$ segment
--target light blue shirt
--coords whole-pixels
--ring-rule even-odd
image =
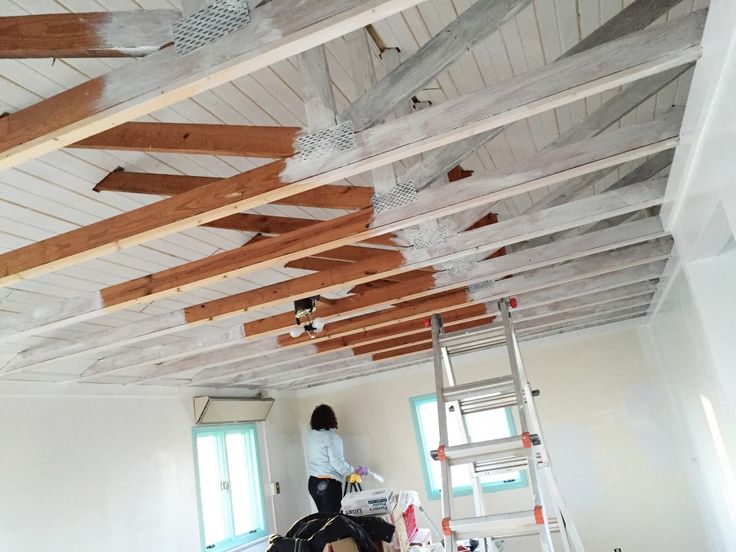
[[[307,458],[309,475],[317,477],[330,477],[341,482],[349,475],[355,471],[353,466],[344,459],[343,441],[334,429],[332,430],[310,430],[307,439]]]

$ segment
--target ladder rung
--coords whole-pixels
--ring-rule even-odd
[[[528,457],[509,456],[500,458],[481,460],[474,462],[474,472],[477,474],[487,475],[496,474],[501,474],[516,471],[527,468],[529,461]]]
[[[515,393],[505,393],[487,397],[481,397],[460,401],[460,412],[464,415],[512,406],[516,405],[518,401]]]
[[[441,347],[450,348],[468,344],[473,345],[480,340],[494,337],[497,335],[502,335],[503,328],[496,324],[491,323],[471,329],[454,332],[446,333],[439,337],[439,343]]]
[[[431,456],[436,460],[447,461],[449,465],[457,465],[470,463],[481,460],[489,460],[511,456],[518,457],[525,457],[530,453],[533,437],[526,433],[518,436],[472,443],[450,447],[440,447],[436,450],[431,452]]]
[[[478,517],[443,520],[443,529],[451,531],[458,540],[487,537],[492,538],[508,538],[520,536],[538,534],[541,523],[541,506],[531,510],[529,510]],[[558,529],[556,518],[548,519],[550,530]]]
[[[505,393],[513,391],[513,379],[509,376],[505,376],[449,387],[443,389],[443,397],[446,402],[455,401],[459,401],[489,395]]]
[[[494,540],[508,539],[522,537],[539,536],[539,526],[535,524],[533,525],[521,525],[516,527],[500,528],[492,535],[472,533],[468,532],[456,532],[455,536],[457,540],[468,540],[474,538],[481,538],[485,537]],[[549,528],[552,533],[558,533],[560,529],[557,521],[554,517],[549,520]]]

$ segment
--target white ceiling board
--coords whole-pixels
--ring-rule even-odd
[[[157,196],[91,191],[95,184],[118,166],[134,171],[226,177],[263,165],[267,160],[220,156],[70,149],[54,152],[0,174],[0,253],[157,201]],[[550,62],[623,8],[630,0],[536,0],[498,33],[484,40],[416,94],[437,104],[538,68]],[[0,319],[14,312],[27,313],[52,301],[76,296],[243,245],[253,234],[202,227],[159,239],[0,290]],[[302,126],[305,122],[301,77],[294,60],[286,60],[141,118],[148,121]],[[0,60],[0,111],[15,111],[136,59],[95,59],[41,60]],[[614,95],[614,90],[518,122],[466,160],[462,166],[477,171],[502,169],[529,158]],[[97,319],[11,344],[15,347],[58,341],[139,321],[186,306],[309,274],[297,269],[276,268],[218,282],[128,309]],[[387,47],[398,47],[404,60],[474,2],[470,0],[430,0],[373,25]],[[0,0],[0,15],[73,11],[179,8],[181,2],[165,0]],[[355,97],[345,39],[340,38],[325,45],[338,109],[344,109]],[[625,118],[622,125],[650,120],[673,104],[684,105],[692,76],[691,70]],[[279,305],[138,344],[142,347],[186,339],[291,310],[289,305]],[[339,210],[270,205],[252,211],[263,214],[325,220],[342,214]],[[537,190],[495,206],[501,217],[515,216],[543,197],[545,190]],[[611,184],[636,165],[630,162],[595,184],[597,192]],[[681,16],[704,3],[700,0],[686,0],[672,10],[668,17]],[[73,369],[61,362],[51,370],[79,373],[95,359],[74,360]],[[45,371],[20,375],[30,380],[57,377]],[[350,178],[350,185],[370,185],[369,174]],[[372,61],[380,78],[385,71],[374,47]],[[107,381],[128,383],[135,374],[121,373]],[[0,356],[8,352],[0,347]]]

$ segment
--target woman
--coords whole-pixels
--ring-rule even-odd
[[[307,439],[307,456],[309,476],[308,486],[309,492],[315,503],[319,512],[339,513],[341,508],[342,488],[342,483],[348,475],[355,473],[366,475],[369,471],[364,467],[355,468],[345,460],[344,456],[342,439],[336,432],[338,425],[334,411],[330,406],[322,404],[316,407],[313,411],[310,422],[311,429]]]

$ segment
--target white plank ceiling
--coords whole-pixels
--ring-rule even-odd
[[[214,156],[64,149],[0,173],[0,254],[158,200],[155,196],[92,191],[93,186],[117,166],[134,171],[225,177],[253,168],[265,160]],[[536,0],[509,24],[465,54],[456,64],[416,95],[418,99],[439,103],[546,65],[630,3],[622,0]],[[239,246],[253,236],[247,233],[207,228],[197,228],[0,289],[0,318],[13,316],[60,299],[69,298]],[[300,76],[295,59],[289,59],[144,117],[146,121],[305,126]],[[137,63],[134,59],[29,59],[0,61],[0,112],[12,113],[126,63]],[[10,344],[0,345],[0,363],[22,349],[144,319],[154,315],[305,274],[297,269],[276,268],[225,281]],[[567,129],[580,122],[617,91],[613,90],[516,123],[466,160],[462,167],[479,171],[507,167],[534,154]],[[397,47],[405,59],[470,5],[472,0],[431,0],[373,25],[377,35],[387,47]],[[0,15],[180,8],[176,0],[0,0]],[[651,120],[655,115],[686,102],[692,71],[687,72],[623,119],[620,125]],[[355,96],[343,38],[327,44],[328,60],[338,108],[345,108]],[[95,359],[83,358],[15,376],[24,379],[64,380],[83,371]],[[269,309],[155,340],[155,343],[174,342],[221,327],[290,310],[290,305],[280,309]],[[340,211],[268,205],[253,211],[264,214],[323,219],[335,217]],[[515,197],[496,207],[501,218],[514,216],[545,195],[548,189]],[[708,6],[706,0],[683,0],[662,21]],[[627,163],[611,173],[600,186],[608,185],[633,168]],[[352,185],[370,185],[365,174],[350,180]],[[383,69],[375,49],[374,64],[379,77]],[[124,371],[110,382],[128,382]]]

